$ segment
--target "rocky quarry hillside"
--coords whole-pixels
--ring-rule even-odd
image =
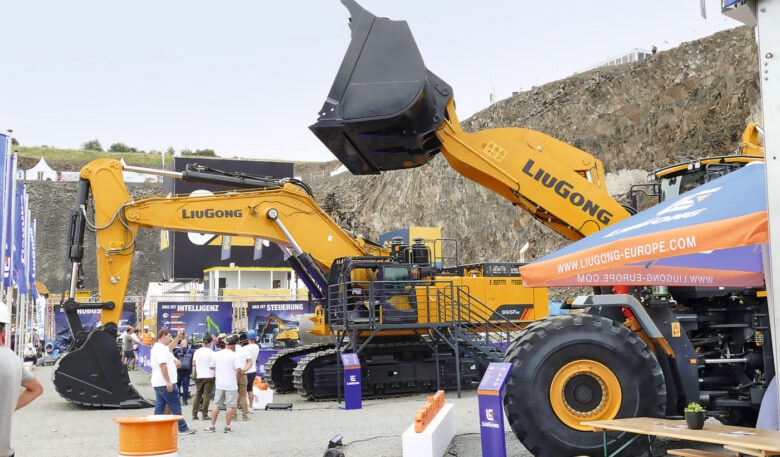
[[[520,93],[494,104],[461,123],[467,132],[500,127],[521,127],[539,131],[589,152],[602,161],[608,174],[608,187],[613,195],[620,199],[632,183],[644,181],[647,171],[687,159],[731,153],[739,147],[741,133],[748,121],[760,121],[760,109],[757,52],[752,29],[741,27],[688,43],[639,62],[591,70]],[[388,172],[378,176],[353,176],[347,173],[308,180],[322,206],[338,213],[339,223],[353,232],[372,238],[383,232],[407,226],[442,226],[445,237],[458,239],[460,262],[517,261],[522,244],[531,242],[526,260],[537,258],[565,245],[567,241],[506,201],[453,171],[440,155],[429,164],[416,169]],[[62,291],[66,269],[65,248],[67,216],[75,200],[75,185],[66,183],[32,183],[30,187],[33,215],[38,221],[38,276],[53,291]],[[147,282],[161,279],[157,232],[144,231],[139,239],[129,294],[145,293]],[[85,260],[86,287],[95,288],[94,255]],[[132,193],[160,192],[141,185],[131,188]],[[295,170],[304,177],[319,165],[308,165],[305,173]],[[324,169],[336,169],[338,163],[319,164]]]

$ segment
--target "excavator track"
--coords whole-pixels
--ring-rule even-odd
[[[430,346],[419,342],[407,343],[373,344],[362,350],[360,355],[362,370],[362,386],[363,398],[381,398],[396,397],[437,390],[437,370],[435,352]],[[298,393],[308,400],[327,400],[336,398],[343,373],[341,366],[337,366],[337,352],[335,348],[309,353],[299,361],[293,373],[293,384]],[[438,370],[441,389],[457,389],[455,355],[448,346],[442,345],[439,349],[439,365]],[[480,377],[479,364],[471,357],[461,356],[459,360],[461,367],[461,389],[469,389],[477,387]]]
[[[293,383],[293,373],[298,363],[295,358],[318,352],[329,348],[333,348],[333,344],[327,344],[317,343],[289,349],[282,350],[270,357],[264,366],[265,382],[272,389],[278,393],[283,393],[292,392],[296,390]]]

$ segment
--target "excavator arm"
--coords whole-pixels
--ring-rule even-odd
[[[261,238],[292,248],[291,264],[316,297],[325,298],[327,283],[326,275],[335,259],[348,256],[383,255],[388,253],[384,249],[348,234],[331,219],[309,194],[305,186],[283,181],[247,180],[247,176],[236,176],[232,182],[229,174],[202,169],[174,177],[250,188],[197,196],[150,196],[133,200],[128,193],[123,180],[123,167],[120,162],[110,159],[98,159],[86,165],[80,172],[79,209],[72,215],[68,251],[72,264],[72,277],[69,296],[64,305],[75,343],[70,353],[62,359],[55,373],[55,386],[60,394],[68,400],[87,406],[120,407],[140,407],[147,406],[132,386],[112,344],[107,352],[103,347],[112,335],[114,342],[131,271],[135,243],[139,228],[181,231]],[[75,279],[84,251],[84,231],[88,228],[95,231],[98,284],[101,303],[86,305],[75,302]],[[76,310],[85,307],[100,307],[103,327],[92,332],[84,332]],[[88,208],[91,196],[94,218],[90,220]],[[139,169],[146,173],[156,170]],[[251,188],[260,185],[264,188]]]
[[[341,0],[350,11],[352,40],[317,121],[309,128],[353,174],[377,174],[383,171],[421,166],[441,152],[452,168],[464,176],[494,191],[570,240],[577,240],[629,216],[629,212],[606,192],[604,171],[601,162],[588,153],[542,133],[522,128],[500,128],[468,133],[460,129],[451,87],[426,68],[407,23],[376,17],[352,0]]]

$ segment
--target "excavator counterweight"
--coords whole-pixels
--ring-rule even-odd
[[[309,128],[353,174],[377,174],[383,171],[417,167],[425,164],[438,152],[441,144],[434,132],[445,120],[446,105],[452,97],[452,88],[426,68],[407,23],[376,17],[352,0],[341,0],[351,14],[350,24],[352,39],[317,121]]]

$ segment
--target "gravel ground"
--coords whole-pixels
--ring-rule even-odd
[[[274,402],[293,402],[293,411],[255,411],[248,422],[236,421],[233,434],[204,433],[205,421],[189,421],[189,426],[198,430],[197,434],[179,437],[179,456],[250,455],[279,456],[322,456],[330,439],[337,434],[342,434],[345,456],[402,457],[401,435],[411,425],[415,413],[425,402],[425,395],[397,399],[364,401],[362,410],[341,411],[336,402],[307,402],[293,394],[275,395]],[[112,418],[151,414],[153,410],[103,410],[83,409],[65,401],[55,391],[52,383],[53,367],[36,367],[34,373],[44,386],[43,396],[15,414],[13,433],[17,456],[74,457],[102,457],[118,454],[118,426]],[[446,402],[454,404],[456,435],[448,450],[447,456],[477,456],[481,454],[476,392],[468,390],[459,399],[454,392],[447,392]],[[154,398],[148,374],[136,371],[131,373],[131,380],[139,392],[147,398]],[[522,446],[506,424],[507,455],[519,457],[532,456]],[[184,406],[185,417],[191,417],[189,406]],[[217,425],[224,424],[222,414]]]

